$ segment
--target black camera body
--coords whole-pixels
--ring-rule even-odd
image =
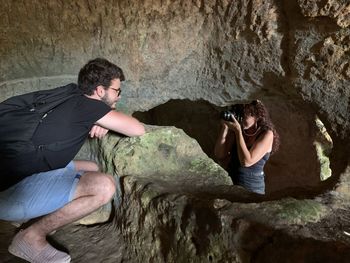
[[[236,120],[240,123],[242,122],[244,114],[243,111],[243,105],[242,105],[238,104],[240,105],[235,105],[229,110],[222,111],[220,114],[220,118],[226,121],[233,121],[233,117],[231,116],[234,116]]]
[[[232,117],[233,113],[231,111],[227,110],[226,111],[222,111],[220,114],[220,118],[226,121],[231,121],[232,123],[233,119]]]

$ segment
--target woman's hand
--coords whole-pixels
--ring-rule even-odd
[[[102,127],[98,125],[94,125],[91,129],[89,133],[91,138],[92,138],[96,137],[101,139],[103,137],[107,134],[109,130]]]
[[[239,134],[237,133],[241,132],[241,127],[239,123],[233,115],[231,115],[233,120],[231,121],[223,121],[223,125],[224,125],[229,128],[228,129],[233,131],[235,134]]]

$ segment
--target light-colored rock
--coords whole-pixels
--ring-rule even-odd
[[[298,77],[296,78],[294,83],[301,93],[305,100],[309,101],[318,105],[319,111],[319,116],[326,116],[326,120],[329,125],[328,130],[339,137],[344,139],[348,137],[349,129],[350,112],[348,106],[350,94],[348,87],[350,83],[350,77],[348,73],[349,61],[350,39],[350,30],[347,28],[334,33],[334,29],[330,26],[325,25],[325,30],[321,32],[317,31],[318,25],[310,25],[312,30],[307,32],[298,30],[294,33],[297,40],[295,59],[293,65]]]
[[[324,1],[316,0],[297,0],[300,6],[304,15],[312,17],[329,17],[335,20],[337,24],[341,27],[345,28],[350,26],[350,3],[346,0],[328,0]]]
[[[160,192],[162,188],[159,186],[164,186],[167,192],[169,187],[175,192],[190,186],[199,188],[204,186],[209,187],[214,187],[220,185],[232,185],[232,180],[228,177],[227,172],[211,159],[206,156],[196,141],[187,135],[181,130],[173,127],[163,128],[149,126],[146,134],[140,137],[129,138],[117,136],[116,134],[111,133],[101,140],[91,140],[86,143],[76,158],[79,159],[92,159],[98,162],[102,167],[102,171],[106,172],[115,176],[120,176],[123,182],[123,177],[130,176],[137,179],[132,180],[143,182],[156,183]],[[98,211],[78,222],[84,224],[92,224],[106,222],[110,217],[111,207],[109,204]],[[143,206],[147,206],[149,201],[155,196],[146,191],[142,202]],[[134,191],[126,187],[125,192]]]
[[[130,175],[141,180],[146,179],[149,181],[159,181],[176,186],[179,181],[184,182],[194,186],[198,184],[211,186],[220,185],[231,185],[233,181],[228,177],[227,172],[206,155],[205,155],[196,141],[187,135],[181,130],[174,127],[162,128],[149,126],[145,135],[140,137],[128,138],[123,138],[111,134],[102,140],[97,142],[101,150],[98,157],[104,166],[104,170],[112,174],[117,174],[121,177]]]
[[[111,218],[112,205],[110,203],[106,205],[101,207],[97,210],[85,217],[75,222],[76,224],[87,225],[91,225],[104,223],[108,222]]]
[[[91,155],[89,150],[81,155],[100,161],[105,171],[122,175],[123,202],[115,222],[126,247],[120,257],[123,262],[220,262],[269,262],[287,258],[295,262],[318,255],[322,259],[330,257],[335,262],[343,262],[349,258],[349,246],[337,243],[341,236],[316,229],[315,225],[332,229],[339,225],[322,223],[331,217],[348,210],[349,170],[343,171],[349,164],[350,105],[349,26],[349,3],[344,0],[293,0],[267,0],[149,1],[87,1],[83,0],[69,1],[0,1],[0,100],[29,91],[49,88],[75,81],[80,67],[90,59],[100,56],[108,58],[123,68],[127,79],[123,86],[123,97],[117,107],[125,112],[146,111],[173,99],[196,101],[201,99],[218,107],[257,98],[267,102],[274,121],[282,136],[280,156],[270,160],[275,177],[267,177],[269,187],[277,190],[279,185],[284,185],[281,196],[299,194],[298,190],[288,191],[288,186],[314,190],[323,187],[324,195],[303,200],[289,198],[278,201],[270,201],[249,193],[240,187],[232,186],[226,173],[202,153],[199,146],[182,132],[173,128],[154,129],[141,138],[120,138],[111,134],[97,144],[102,147]],[[319,166],[313,143],[315,136],[314,118],[318,114],[334,142],[330,162],[335,174],[323,184],[319,182]],[[104,262],[116,262],[114,257]],[[95,150],[97,141],[90,146]],[[80,262],[87,262],[82,255]]]
[[[308,229],[311,224],[319,224],[338,209],[343,209],[347,205],[341,202],[345,184],[341,183],[335,192],[313,199],[298,200],[293,198],[288,198],[276,201],[268,201],[237,186],[232,186],[225,172],[204,154],[197,143],[180,130],[173,127],[160,128],[149,126],[145,135],[135,138],[122,138],[112,134],[102,140],[93,142],[100,147],[98,157],[108,172],[118,174],[122,177],[123,201],[116,214],[115,223],[120,230],[125,249],[122,260],[138,262],[151,259],[157,262],[185,262],[190,258],[192,262],[230,261],[237,262],[248,260],[256,250],[272,236],[277,236],[283,240],[295,234],[293,228],[297,227],[303,230],[298,234],[306,238],[321,238],[313,235]],[[258,239],[252,239],[247,234],[253,232],[262,234]],[[342,178],[342,182],[349,176],[346,172]],[[314,251],[311,243],[305,247]],[[285,232],[284,237],[279,231]],[[325,251],[316,250],[321,254]],[[297,252],[293,257],[299,257]],[[243,249],[248,245],[250,249]]]

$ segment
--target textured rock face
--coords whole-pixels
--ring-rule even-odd
[[[158,138],[165,130],[155,131],[143,138],[121,141],[112,136],[102,142],[101,159],[109,173],[120,172],[124,177],[123,183],[125,198],[116,223],[126,244],[125,260],[131,262],[185,262],[191,257],[194,262],[249,261],[254,254],[257,262],[267,262],[272,258],[290,258],[295,261],[315,254],[332,257],[339,262],[349,257],[348,246],[331,242],[340,237],[328,235],[324,244],[322,234],[314,234],[312,224],[323,227],[322,220],[348,208],[349,170],[343,172],[349,161],[350,108],[349,21],[349,3],[345,0],[283,0],[243,0],[173,1],[169,0],[93,1],[84,0],[68,1],[0,1],[0,99],[33,90],[45,89],[75,81],[80,67],[90,59],[100,56],[108,58],[123,68],[127,79],[123,87],[123,97],[118,106],[120,110],[130,113],[150,110],[172,99],[196,101],[203,100],[216,107],[258,98],[265,102],[282,137],[281,150],[267,167],[267,187],[274,190],[292,187],[319,188],[319,166],[313,144],[316,134],[314,121],[317,114],[328,130],[334,142],[334,147],[331,157],[331,168],[337,171],[335,179],[328,184],[333,187],[341,173],[338,185],[334,190],[320,197],[303,201],[285,199],[280,202],[257,199],[240,188],[229,186],[225,172],[214,164],[209,168],[193,155],[204,156],[195,143],[189,139],[180,146],[175,139],[159,144]],[[183,158],[179,163],[174,157],[182,146],[191,158]],[[134,168],[128,164],[141,156],[151,158]],[[168,108],[169,112],[178,112],[183,108]],[[314,239],[291,238],[293,234]],[[108,214],[96,220],[105,221]],[[295,248],[292,255],[288,246]],[[166,166],[161,160],[168,160]]]
[[[313,145],[315,130],[314,119],[318,114],[335,142],[335,151],[340,152],[348,151],[350,127],[349,120],[349,42],[348,15],[349,4],[344,1],[244,1],[135,1],[106,1],[94,2],[82,0],[67,2],[51,1],[47,3],[34,0],[16,3],[0,0],[0,14],[2,26],[0,30],[0,55],[2,59],[0,66],[0,78],[1,100],[12,95],[32,90],[45,89],[75,81],[80,67],[90,59],[99,56],[109,58],[124,69],[127,80],[123,87],[123,96],[117,107],[124,112],[147,111],[172,99],[203,100],[215,106],[222,106],[258,98],[267,104],[282,140],[281,150],[267,166],[269,177],[268,189],[272,191],[288,187],[319,186],[320,170]],[[174,113],[182,109],[168,108]],[[178,126],[175,119],[169,124]],[[201,144],[204,150],[210,146]],[[213,126],[211,134],[217,130]],[[213,155],[207,149],[206,154]],[[203,113],[208,116],[212,113]]]
[[[104,166],[104,170],[112,174],[116,172],[121,176],[125,176],[129,175],[140,180],[155,181],[160,181],[166,184],[172,185],[177,188],[183,185],[176,186],[178,182],[189,182],[186,184],[194,186],[198,184],[210,186],[225,185],[232,185],[231,179],[228,176],[226,171],[203,153],[197,142],[188,136],[182,131],[175,128],[155,128],[149,127],[147,133],[141,137],[120,139],[122,138],[113,135],[101,141],[94,142],[101,145],[97,148],[99,149],[98,158]]]
[[[339,26],[345,28],[350,25],[350,7],[348,1],[346,0],[337,1],[331,0],[322,1],[318,0],[298,0],[298,2],[304,15],[312,17],[325,16],[334,19]]]
[[[182,131],[173,127],[163,128],[149,127],[147,133],[139,138],[123,138],[113,135],[100,141],[92,142],[91,147],[101,146],[97,155],[107,172],[122,177],[123,201],[116,209],[114,224],[119,229],[118,242],[123,244],[124,249],[119,262],[252,262],[270,262],[287,255],[291,263],[302,259],[318,257],[328,262],[327,258],[345,263],[350,253],[350,246],[336,242],[339,237],[322,229],[331,227],[322,222],[327,218],[347,208],[349,199],[349,171],[343,174],[340,182],[333,192],[325,194],[314,199],[297,200],[291,197],[277,201],[269,201],[265,198],[248,192],[242,188],[232,185],[225,171],[203,154],[198,144]],[[337,221],[341,226],[345,222]],[[315,228],[321,230],[315,233]]]
[[[324,114],[324,120],[334,133],[344,138],[349,131],[349,103],[346,99],[349,95],[347,87],[349,83],[348,43],[349,5],[346,1],[278,1],[274,0],[262,1],[178,1],[107,1],[95,2],[80,0],[69,2],[51,1],[47,3],[35,0],[15,3],[1,0],[0,55],[2,59],[0,71],[1,98],[31,90],[42,89],[74,80],[79,69],[89,59],[99,56],[107,57],[123,68],[128,78],[120,107],[130,112],[137,110],[146,110],[172,99],[187,98],[191,100],[203,99],[217,105],[224,105],[253,98],[270,99],[276,101],[305,99],[314,104],[316,109]],[[338,22],[332,25],[326,17]]]
[[[349,61],[350,39],[350,32],[349,28],[339,30],[331,24],[324,24],[324,32],[317,32],[319,25],[310,25],[310,31],[306,32],[298,29],[295,33],[295,38],[297,42],[295,52],[294,62],[292,65],[293,69],[298,77],[294,81],[296,88],[300,90],[303,98],[317,105],[320,110],[320,114],[328,116],[327,121],[331,123],[331,130],[338,130],[338,135],[345,138],[349,132],[348,128],[350,116],[349,105],[349,100],[350,92],[348,88],[350,81],[350,66]]]
[[[164,193],[181,191],[189,186],[199,188],[204,187],[208,188],[223,185],[232,185],[232,182],[226,171],[211,159],[205,155],[197,142],[188,136],[181,130],[172,127],[160,129],[160,128],[149,126],[146,134],[141,137],[131,138],[125,138],[111,134],[102,140],[90,140],[88,144],[87,142],[76,157],[76,159],[93,159],[100,163],[102,170],[114,175],[116,178],[121,177],[131,176],[136,188],[142,187],[136,184],[146,184],[150,183],[165,187]],[[108,204],[91,215],[78,222],[84,224],[102,223],[108,221],[112,207]],[[144,196],[144,201],[154,197],[147,192]],[[133,186],[127,190],[129,196],[135,190]],[[120,201],[118,201],[115,205],[119,205]]]
[[[146,109],[173,98],[206,99],[220,105],[231,100],[247,99],[251,94],[260,90],[263,85],[266,72],[279,76],[285,74],[280,64],[282,34],[279,29],[277,7],[274,1],[239,1],[234,4],[227,1],[186,2],[178,1],[134,1],[115,3],[105,1],[98,4],[82,0],[71,2],[52,2],[44,4],[40,1],[23,2],[13,6],[5,1],[1,1],[3,25],[1,35],[4,40],[0,52],[5,62],[1,66],[0,82],[25,78],[76,74],[83,63],[92,57],[101,56],[113,59],[125,70],[128,81],[125,102],[130,110]]]

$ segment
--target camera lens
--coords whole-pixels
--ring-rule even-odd
[[[221,119],[222,119],[226,121],[233,121],[232,114],[230,111],[223,111],[223,113],[222,111],[220,115]]]

